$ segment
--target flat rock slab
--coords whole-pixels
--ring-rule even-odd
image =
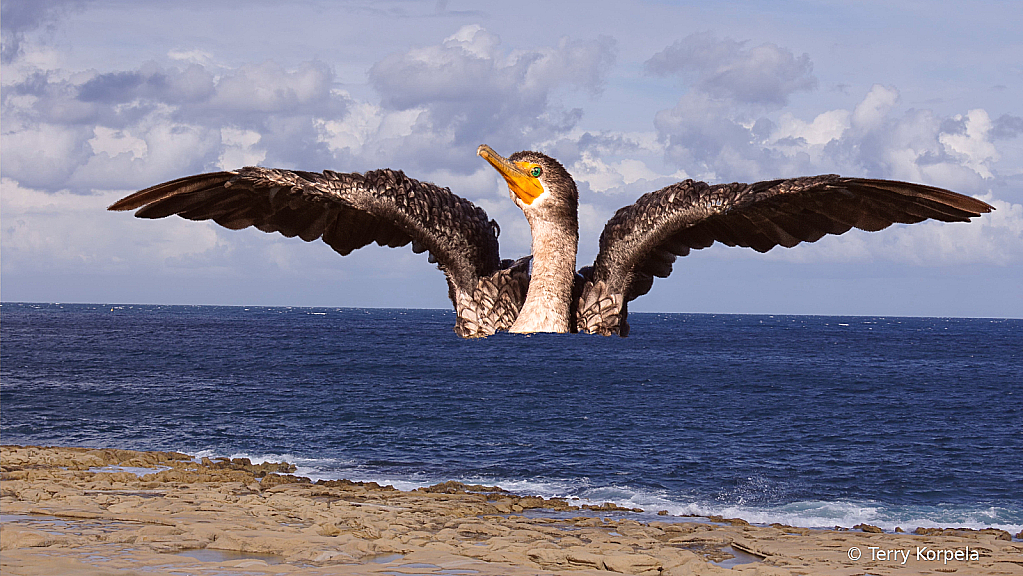
[[[614,517],[600,518],[601,511],[578,511],[563,500],[517,496],[492,487],[448,483],[408,493],[370,483],[335,481],[314,483],[288,473],[295,469],[284,462],[253,465],[245,459],[195,459],[179,453],[6,446],[0,448],[0,551],[0,567],[4,575],[68,574],[72,576],[199,573],[236,574],[366,574],[509,575],[618,573],[665,576],[731,574],[767,575],[812,574],[907,576],[920,574],[1023,575],[1023,543],[999,531],[925,530],[919,535],[750,525],[737,519],[702,522],[665,516],[663,521],[642,523],[613,510]],[[531,509],[529,518],[515,514]]]

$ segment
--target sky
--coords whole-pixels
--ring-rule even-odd
[[[1023,13],[1015,0],[640,1],[539,2],[255,0],[3,0],[0,93],[0,295],[2,301],[449,308],[443,275],[420,254],[372,245],[342,258],[324,244],[179,219],[142,220],[104,208],[132,191],[186,175],[251,165],[349,173],[388,167],[443,186],[481,206],[500,223],[502,258],[529,254],[529,229],[498,173],[474,153],[485,142],[504,155],[523,149],[541,150],[563,162],[580,189],[580,267],[593,261],[601,228],[614,211],[648,192],[686,178],[718,183],[829,173],[926,183],[982,198],[997,210],[968,224],[928,222],[871,233],[858,231],[764,254],[718,245],[678,259],[673,274],[629,306],[632,311],[893,316],[1023,317]]]

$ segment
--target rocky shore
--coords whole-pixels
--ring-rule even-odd
[[[1023,542],[1004,531],[933,528],[893,534],[863,524],[853,529],[815,530],[778,525],[754,527],[739,519],[659,517],[664,521],[641,522],[612,504],[582,509],[569,501],[516,495],[491,487],[448,483],[408,492],[374,484],[341,480],[313,482],[291,474],[295,468],[285,463],[254,465],[243,459],[196,460],[180,453],[4,446],[0,450],[0,567],[4,575],[263,574],[506,574],[584,574],[608,571],[644,575],[704,575],[738,573],[753,575],[819,574],[860,575],[970,574],[975,575],[1023,574]]]

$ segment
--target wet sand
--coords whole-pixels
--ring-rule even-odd
[[[880,532],[870,526],[822,531],[782,526],[752,526],[740,519],[660,517],[655,521],[641,521],[613,506],[583,510],[569,501],[512,495],[497,488],[449,483],[408,492],[374,484],[343,481],[316,482],[289,474],[294,468],[286,464],[252,464],[242,459],[196,460],[179,453],[5,446],[0,449],[0,551],[0,567],[4,575],[281,574],[579,575],[609,571],[642,575],[787,574],[888,575],[945,574],[996,575],[1023,574],[1023,542],[1000,530],[921,530],[921,534]]]

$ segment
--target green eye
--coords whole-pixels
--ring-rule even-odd
[[[541,175],[542,171],[540,167],[538,166],[534,166],[531,170],[530,174],[532,175],[530,176],[537,178]]]

